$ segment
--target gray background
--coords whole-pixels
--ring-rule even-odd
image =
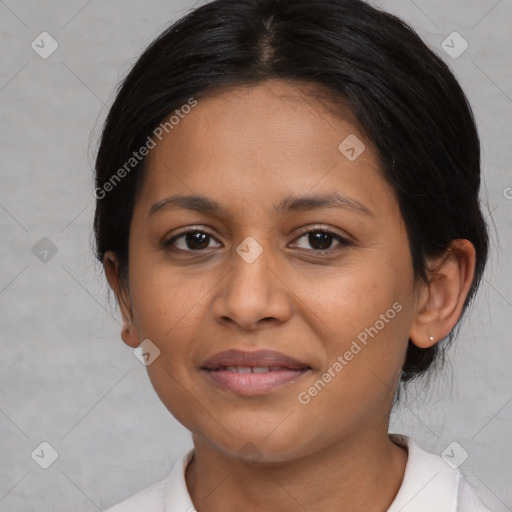
[[[0,512],[102,510],[167,475],[178,456],[191,446],[189,433],[174,420],[155,395],[143,366],[119,337],[120,319],[112,298],[108,300],[106,282],[92,255],[92,222],[94,207],[92,164],[101,123],[114,96],[114,88],[143,49],[168,23],[183,15],[195,3],[172,1],[0,0],[1,67],[0,72],[1,138],[0,224],[1,228],[0,317],[1,362],[0,385]],[[412,388],[406,404],[392,414],[391,431],[410,434],[422,448],[440,454],[454,440],[470,454],[460,468],[485,501],[496,511],[512,511],[512,391],[510,366],[512,315],[511,259],[512,181],[512,84],[512,2],[508,0],[448,1],[400,0],[372,2],[406,20],[453,69],[474,109],[482,141],[484,182],[482,197],[491,220],[492,250],[490,264],[475,304],[450,352],[450,362],[425,392],[423,385]],[[444,52],[440,43],[455,30],[470,44],[468,50],[455,60]],[[42,59],[30,46],[42,31],[48,31],[60,46],[48,59]],[[30,455],[45,440],[58,452],[58,459],[47,469],[42,469]]]

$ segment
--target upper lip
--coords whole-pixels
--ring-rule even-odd
[[[310,368],[308,365],[282,353],[272,350],[265,350],[247,351],[235,349],[229,349],[231,350],[221,351],[204,361],[201,367],[204,369],[213,370],[228,366],[263,367],[280,366],[292,369],[306,369]]]

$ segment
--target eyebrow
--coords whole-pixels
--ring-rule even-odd
[[[292,212],[308,211],[323,208],[335,208],[344,209],[362,215],[374,217],[373,212],[366,206],[357,200],[335,193],[330,194],[303,196],[304,197],[290,196],[285,198],[278,204],[274,206],[274,211],[279,214],[284,214]],[[218,202],[208,197],[196,195],[174,195],[155,203],[151,206],[148,215],[148,217],[163,209],[174,208],[181,208],[189,210],[219,214],[227,210]]]

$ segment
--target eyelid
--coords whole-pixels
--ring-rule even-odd
[[[166,237],[163,242],[163,246],[166,247],[170,246],[172,241],[180,237],[189,233],[196,233],[200,232],[209,236],[216,241],[219,242],[214,234],[207,230],[202,226],[195,226],[191,225],[193,226],[188,226],[179,231],[175,233],[169,238]],[[185,251],[188,252],[200,252],[198,251]]]
[[[190,232],[202,232],[209,235],[213,237],[215,237],[216,236],[207,229],[206,230],[204,225],[192,225],[179,229],[176,233],[175,232],[171,238],[171,239],[181,235],[186,234]]]
[[[295,236],[294,241],[295,241],[312,232],[319,232],[328,234],[332,236],[338,240],[339,244],[327,249],[321,250],[309,249],[298,248],[316,255],[328,253],[335,251],[337,246],[349,246],[354,245],[354,242],[347,236],[341,234],[331,228],[325,226],[319,225],[315,226],[310,226],[306,228]]]
[[[319,224],[308,226],[306,228],[302,228],[296,235],[297,238],[305,234],[316,231],[325,232],[347,240],[349,242],[349,234],[342,234],[335,230],[335,229],[325,225]]]
[[[295,236],[293,240],[294,242],[306,235],[312,232],[322,232],[330,235],[337,239],[339,243],[333,247],[324,250],[306,249],[298,247],[299,250],[319,255],[335,251],[337,246],[347,246],[354,245],[354,243],[349,236],[342,235],[333,229],[324,225],[316,224],[317,225],[307,226],[301,229]],[[184,235],[191,233],[202,233],[210,237],[217,242],[223,244],[217,240],[216,236],[206,229],[201,225],[196,226],[192,225],[184,228],[163,241],[162,245],[164,249],[171,249],[177,252],[188,253],[195,253],[199,254],[209,252],[215,248],[208,248],[196,250],[190,250],[180,249],[172,245],[172,242]]]

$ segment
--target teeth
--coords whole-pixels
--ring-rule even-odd
[[[251,373],[249,372],[258,373],[263,373],[271,371],[272,369],[276,370],[282,368],[279,366],[271,367],[265,366],[267,367],[261,367],[239,366],[226,366],[225,369],[230,372],[239,373]]]
[[[226,369],[231,372],[242,373],[250,373],[251,371],[251,367],[237,366],[227,366]]]

